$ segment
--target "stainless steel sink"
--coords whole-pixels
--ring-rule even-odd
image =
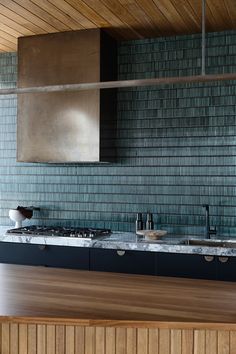
[[[188,239],[183,241],[183,244],[188,245],[204,246],[211,247],[217,247],[232,248],[236,248],[236,240],[224,240],[206,239]]]

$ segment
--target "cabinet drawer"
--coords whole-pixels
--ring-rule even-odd
[[[156,274],[162,276],[185,277],[189,278],[210,279],[217,279],[217,264],[216,257],[205,257],[201,255],[184,254],[166,253],[157,253],[157,263]]]
[[[218,278],[219,280],[228,281],[236,281],[236,258],[234,257],[217,257],[218,269]]]
[[[27,265],[36,265],[56,267],[80,269],[89,270],[89,249],[85,248],[53,246],[35,245],[31,244],[9,243],[0,242],[0,263],[7,263]]]
[[[155,275],[155,254],[151,252],[133,251],[120,251],[114,250],[94,249],[90,249],[90,269],[96,271],[118,272],[123,273]]]
[[[76,269],[89,270],[89,248],[61,246],[46,246],[42,253],[44,253],[44,258],[46,266]]]
[[[9,243],[1,242],[0,245],[0,262],[3,263],[21,264],[24,265],[44,265],[45,261],[44,260],[44,256],[38,245],[27,244],[15,243]]]

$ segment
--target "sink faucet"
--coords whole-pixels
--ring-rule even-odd
[[[205,214],[206,218],[205,225],[205,235],[207,239],[210,239],[211,237],[211,235],[216,235],[216,227],[212,228],[211,226],[210,228],[209,215],[209,206],[208,204],[204,204],[203,207],[204,207],[206,212]]]

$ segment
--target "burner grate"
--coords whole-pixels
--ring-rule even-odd
[[[27,235],[46,236],[51,236],[68,237],[72,237],[92,239],[98,237],[107,236],[111,234],[111,230],[109,229],[91,228],[79,228],[69,227],[49,226],[51,227],[46,226],[42,226],[32,225],[33,226],[29,226],[13,229],[11,229],[6,232],[9,234]]]

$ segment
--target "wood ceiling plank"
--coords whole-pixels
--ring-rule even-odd
[[[92,28],[96,28],[96,25],[86,17],[78,11],[67,2],[63,0],[48,0],[48,1],[68,15],[81,25],[82,27],[87,29]]]
[[[183,33],[187,31],[189,29],[188,28],[183,19],[180,15],[171,1],[159,0],[153,0],[156,6],[166,19],[171,23],[174,28],[176,33]]]
[[[211,11],[211,12],[216,24],[215,26],[216,30],[223,30],[229,28],[229,23],[231,22],[231,18],[229,17],[227,9],[223,0],[212,0],[210,1],[208,0],[207,4]]]
[[[98,13],[96,12],[81,0],[67,0],[68,3],[78,11],[91,20],[96,26],[100,28],[109,26],[109,22]]]
[[[13,49],[5,45],[0,43],[0,51],[3,52],[9,52],[16,51],[16,47],[15,49]]]
[[[145,28],[148,37],[153,37],[161,35],[156,26],[153,22],[152,20],[136,2],[135,0],[119,0],[119,1],[127,11],[131,13],[133,15],[143,28]]]
[[[20,24],[31,31],[35,34],[42,32],[46,32],[48,30],[47,25],[45,29],[44,26],[44,21],[38,18],[33,14],[23,8],[13,1],[4,0],[0,0],[0,13],[10,18],[16,22]]]
[[[131,26],[131,27],[136,35],[137,38],[143,38],[147,36],[147,32],[145,28],[141,25],[139,21],[135,20],[137,19],[131,15],[124,6],[122,6],[120,2],[116,0],[101,0],[104,4],[104,5],[108,7],[110,11],[111,11],[125,24]]]
[[[16,42],[15,44],[1,37],[0,38],[0,44],[1,44],[7,47],[13,51],[16,50],[17,46]]]
[[[155,24],[158,30],[160,31],[161,35],[175,35],[176,31],[174,27],[165,17],[154,3],[152,0],[136,0],[138,5],[142,8],[145,13],[150,17]]]
[[[229,18],[231,19],[231,23],[233,29],[234,27],[236,30],[236,1],[234,0],[235,1],[229,0],[224,0],[225,6],[227,10]]]
[[[47,0],[40,0],[40,2],[37,0],[30,0],[34,3],[39,6],[45,11],[57,18],[60,22],[68,28],[73,30],[77,30],[82,28],[82,26],[70,16],[66,13],[61,10],[57,7],[55,6]]]
[[[7,25],[5,25],[0,19],[0,24],[1,30],[12,36],[16,38],[19,38],[17,37],[24,35],[21,32],[17,31],[16,30],[12,28]]]
[[[171,0],[172,3],[176,10],[180,15],[187,26],[187,30],[189,33],[193,33],[201,31],[201,17],[197,16],[190,4],[185,0]]]
[[[68,30],[68,28],[55,17],[49,13],[45,11],[39,6],[29,0],[14,0],[14,2],[35,15],[46,23],[48,28],[47,33],[51,33],[59,31]],[[40,4],[40,1],[38,1],[38,4]]]
[[[82,13],[93,22],[96,26],[96,27],[101,28],[109,29],[109,34],[115,38],[118,39],[124,39],[124,37],[120,35],[119,31],[115,28],[111,28],[110,24],[104,17],[100,16],[100,14],[96,12],[81,0],[67,0],[67,2],[77,10]]]
[[[7,26],[15,30],[19,33],[23,35],[33,35],[34,33],[23,26],[14,21],[9,18],[5,16],[0,13],[0,22],[1,26],[2,24]]]
[[[217,25],[209,7],[208,6],[208,1],[206,1],[206,31],[213,31],[216,27]],[[201,24],[202,5],[202,4],[201,0],[187,0],[196,15],[199,19],[199,23]]]
[[[131,26],[128,25],[124,23],[107,7],[101,2],[103,1],[91,0],[83,0],[83,2],[96,12],[98,13],[107,20],[110,25],[110,27],[115,29],[115,30],[119,32],[120,38],[121,39],[125,39],[127,40],[137,38],[137,34],[136,33]]]
[[[11,35],[4,31],[3,32],[0,28],[0,38],[6,39],[7,40],[15,44],[17,44],[17,39],[16,37]]]

